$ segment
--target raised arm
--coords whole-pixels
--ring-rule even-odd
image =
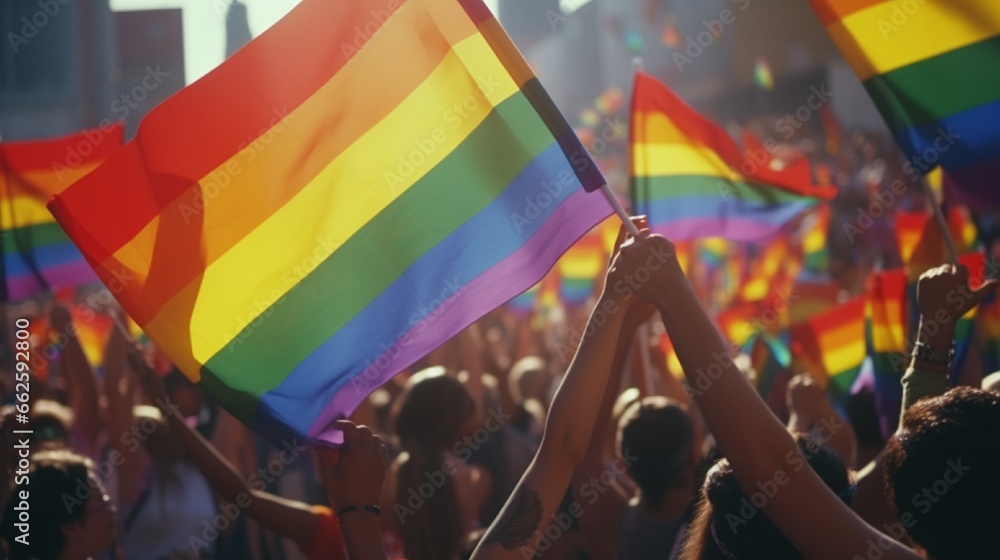
[[[619,334],[627,308],[635,299],[628,281],[634,281],[631,275],[634,270],[625,265],[639,259],[622,259],[623,255],[648,252],[645,239],[627,241],[619,251],[607,276],[606,286],[583,333],[577,352],[553,399],[540,446],[535,457],[497,518],[489,528],[473,555],[475,560],[516,559],[532,558],[540,554],[538,546],[542,533],[552,521],[565,493],[573,472],[587,451],[602,398],[606,390]],[[569,514],[578,517],[582,514],[580,504],[569,507]]]
[[[720,449],[729,460],[747,496],[759,492],[762,484],[773,484],[776,490],[763,507],[764,511],[806,558],[838,560],[864,554],[870,543],[877,543],[881,534],[866,524],[840,500],[805,463],[791,435],[772,413],[734,363],[725,344],[702,308],[676,260],[673,244],[659,236],[651,236],[649,246],[659,253],[670,255],[665,266],[651,272],[652,279],[637,289],[638,295],[657,304],[697,402]],[[882,559],[919,558],[916,554],[897,543],[890,543]]]
[[[350,560],[384,560],[386,555],[381,538],[381,531],[377,506],[388,465],[387,449],[379,436],[366,426],[358,426],[348,421],[339,421],[336,426],[344,432],[344,445],[339,452],[326,449],[316,449],[317,461],[321,477],[328,496],[339,517]]]
[[[244,508],[247,514],[266,528],[285,538],[295,541],[299,546],[304,548],[310,545],[319,526],[317,517],[310,505],[300,502],[279,497],[260,488],[252,488],[247,479],[200,434],[188,425],[171,403],[159,378],[150,369],[136,352],[128,352],[128,364],[140,375],[149,398],[161,409],[170,426],[181,442],[189,458],[204,476],[211,487],[219,496]]]
[[[66,346],[61,351],[59,360],[60,368],[66,380],[69,403],[74,415],[74,421],[79,427],[91,446],[95,446],[103,428],[100,411],[98,389],[94,374],[77,337],[76,326],[72,320],[70,312],[62,303],[54,303],[51,312],[52,327],[67,340]]]

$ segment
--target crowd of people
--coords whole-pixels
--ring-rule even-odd
[[[1000,374],[984,375],[981,387],[949,387],[948,373],[956,320],[992,293],[996,282],[986,282],[956,309],[948,294],[968,286],[968,270],[947,264],[922,273],[918,285],[919,327],[903,384],[903,408],[895,435],[882,441],[870,401],[835,404],[808,370],[786,380],[783,402],[764,401],[747,379],[747,361],[731,354],[679,265],[671,241],[648,233],[644,219],[634,219],[640,236],[621,234],[590,306],[554,320],[531,321],[508,306],[498,308],[376,391],[346,420],[337,421],[345,442],[338,450],[293,440],[265,443],[213,402],[147,343],[137,344],[121,329],[113,329],[99,365],[90,365],[73,326],[69,303],[48,303],[47,321],[63,343],[48,358],[48,379],[33,375],[30,422],[18,423],[11,372],[4,372],[1,461],[4,546],[11,559],[70,560],[92,558],[147,560],[192,558],[256,560],[343,558],[483,559],[785,559],[1000,558],[1000,542],[991,531],[1000,524],[994,504],[1000,493]],[[821,164],[839,191],[832,224],[848,223],[891,181],[898,166],[879,138],[857,132]],[[863,251],[838,234],[829,236],[830,273],[848,292],[859,293],[870,270],[899,265],[892,227],[883,219],[867,231]],[[661,324],[675,348],[685,379],[672,376],[649,327]],[[897,205],[902,210],[923,204],[916,189]],[[796,149],[817,160],[818,146],[800,142]],[[19,468],[23,448],[30,448],[30,470]],[[111,303],[102,313],[121,314]]]
[[[899,429],[869,464],[859,464],[854,428],[806,372],[786,387],[788,418],[781,418],[758,396],[699,302],[667,239],[647,233],[643,219],[634,219],[642,234],[626,238],[623,228],[600,294],[565,375],[531,330],[502,309],[484,318],[372,396],[350,419],[337,422],[346,439],[338,451],[289,440],[267,461],[260,462],[252,436],[176,371],[156,373],[149,356],[117,330],[111,336],[99,377],[91,369],[77,340],[70,336],[58,359],[64,386],[32,404],[31,472],[19,472],[13,407],[3,416],[4,539],[11,558],[262,558],[270,555],[264,535],[275,535],[296,545],[289,558],[673,558],[696,559],[812,558],[998,558],[1000,545],[991,531],[1000,521],[992,502],[1000,495],[1000,394],[996,376],[986,377],[982,387],[948,388],[947,371],[955,321],[940,321],[948,292],[968,284],[968,271],[948,264],[925,272],[918,281],[919,341],[904,378],[904,408]],[[688,386],[666,374],[655,395],[639,355],[651,345],[635,333],[651,320],[661,320],[676,347]],[[290,498],[275,484],[298,464],[310,466],[321,488]],[[67,308],[55,304],[50,313],[53,327],[73,333]],[[996,283],[987,282],[950,317],[957,317],[990,294]],[[18,528],[25,492],[30,492],[30,533]]]

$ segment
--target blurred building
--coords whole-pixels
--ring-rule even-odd
[[[641,58],[644,70],[662,80],[694,106],[720,122],[788,113],[806,102],[815,87],[837,88],[830,101],[838,117],[848,125],[883,126],[862,86],[848,68],[807,2],[786,0],[498,0],[501,21],[571,124],[577,126],[581,112],[594,106],[595,100],[610,87],[630,91],[634,58]],[[773,88],[766,83],[765,73],[773,82]]]
[[[66,3],[58,0],[0,1],[0,33],[5,43],[0,50],[0,137],[7,141],[60,136],[116,119],[126,119],[129,135],[133,134],[140,119],[155,105],[182,87],[184,83],[183,35],[180,12],[176,9],[135,12],[112,12],[108,0],[76,0]]]

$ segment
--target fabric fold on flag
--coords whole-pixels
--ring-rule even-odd
[[[340,436],[328,424],[349,414],[371,391],[491,310],[535,285],[574,242],[612,212],[609,203],[595,192],[605,181],[514,46],[481,0],[408,0],[397,2],[305,0],[279,22],[207,75],[157,107],[145,119],[136,138],[92,174],[54,199],[48,206],[105,282],[115,280],[123,287],[115,295],[137,324],[181,369],[238,418],[272,440],[294,437],[338,443]]]

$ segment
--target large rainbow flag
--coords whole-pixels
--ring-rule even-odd
[[[648,215],[651,230],[676,240],[715,236],[737,241],[754,241],[772,236],[786,224],[823,200],[830,200],[837,191],[832,187],[818,187],[810,183],[807,162],[804,182],[799,164],[784,173],[770,169],[766,150],[762,162],[746,159],[742,151],[725,131],[695,111],[668,88],[652,77],[641,72],[636,74],[631,117],[631,185],[636,213]]]
[[[109,161],[49,203],[49,207],[103,279],[124,278],[118,297],[124,308],[189,378],[199,383],[234,415],[269,438],[296,437],[337,442],[341,436],[327,425],[351,412],[372,390],[494,308],[536,284],[569,246],[613,211],[602,195],[588,193],[604,184],[601,175],[506,34],[480,0],[357,0],[350,2],[305,0],[278,23],[215,69],[156,108],[145,119],[136,138]]]
[[[994,71],[1000,63],[1000,4],[994,0],[949,0],[904,3],[892,0],[809,0],[823,25],[863,83],[916,172],[924,172],[939,162],[965,193],[979,200],[995,203],[1000,201],[1000,190],[996,190],[996,177],[1000,175],[1000,129],[994,124],[1000,121],[1000,72]]]
[[[15,301],[45,292],[97,281],[92,270],[45,206],[47,200],[90,172],[120,147],[123,141],[123,125],[116,123],[99,129],[94,129],[51,140],[0,143],[0,239],[3,249],[0,301]]]

